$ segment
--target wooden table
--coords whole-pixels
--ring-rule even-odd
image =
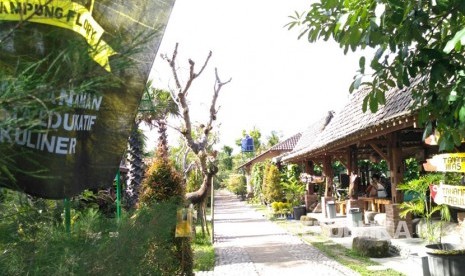
[[[384,213],[385,211],[385,205],[389,204],[393,204],[391,200],[387,198],[367,197],[360,197],[357,199],[363,201],[363,207],[365,211],[370,209],[371,206],[371,211]]]
[[[339,210],[339,214],[342,215],[346,215],[346,201],[337,201],[335,202],[337,205]]]

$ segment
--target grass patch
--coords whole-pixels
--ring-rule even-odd
[[[326,255],[331,258],[345,266],[363,275],[373,275],[375,272],[377,276],[400,276],[404,274],[394,270],[390,269],[383,270],[379,271],[373,271],[368,269],[369,266],[374,266],[380,264],[367,257],[361,256],[356,252],[345,247],[339,244],[337,244],[320,236],[303,235],[303,240],[309,243],[318,249]]]
[[[382,276],[400,276],[404,275],[403,273],[390,269],[379,271],[374,271],[367,269],[371,266],[381,265],[367,257],[361,256],[354,251],[334,242],[318,233],[310,231],[308,227],[304,227],[300,222],[273,218],[269,213],[266,206],[255,204],[250,204],[250,206],[256,210],[261,212],[266,215],[268,219],[287,230],[289,232],[302,238],[306,243],[310,244],[332,259],[362,275],[373,276],[371,275]]]
[[[203,235],[199,224],[196,228],[196,235],[193,240],[192,245],[193,252],[194,256],[194,271],[213,271],[215,264],[215,255],[214,248],[211,242],[211,236],[206,233]],[[209,223],[209,229],[211,229],[210,222]]]

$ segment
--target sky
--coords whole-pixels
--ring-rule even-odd
[[[196,0],[177,0],[172,12],[152,70],[151,78],[156,88],[170,89],[174,87],[172,74],[166,61],[160,58],[160,54],[172,54],[175,44],[179,42],[178,55],[179,73],[183,81],[187,79],[189,57],[194,60],[199,70],[210,50],[213,54],[206,70],[193,84],[188,95],[193,121],[201,123],[207,122],[215,77],[214,68],[218,68],[219,75],[222,81],[232,78],[231,82],[223,87],[218,98],[219,110],[216,125],[220,138],[219,147],[226,145],[233,147],[238,154],[239,148],[235,146],[235,140],[241,137],[243,130],[259,129],[262,135],[262,142],[273,131],[277,131],[283,140],[305,129],[324,115],[330,110],[339,111],[348,100],[348,89],[358,67],[359,53],[343,55],[343,51],[334,41],[310,43],[304,38],[298,41],[299,27],[290,31],[283,26],[290,21],[289,15],[307,10],[313,1],[295,0]],[[151,144],[156,138],[156,131],[146,133]],[[169,137],[171,143],[176,144],[177,139],[172,131]]]

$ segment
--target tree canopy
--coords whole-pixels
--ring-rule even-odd
[[[463,45],[465,45],[465,2],[460,0],[320,0],[310,6],[310,10],[290,16],[291,20],[287,25],[289,29],[299,26],[303,28],[298,38],[306,37],[310,43],[322,39],[326,41],[333,38],[345,52],[371,47],[375,49],[372,58],[360,57],[359,68],[349,89],[350,92],[360,89],[370,90],[363,102],[363,110],[377,111],[379,105],[385,104],[385,93],[391,89],[410,89],[414,100],[414,109],[418,111],[419,122],[425,124],[425,137],[436,130],[440,133],[439,149],[448,151],[461,144],[465,134],[465,58]]]

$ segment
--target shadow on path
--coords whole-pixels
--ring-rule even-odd
[[[276,275],[282,276],[289,275],[358,275],[358,274],[323,255],[320,251],[310,245],[304,243],[298,238],[289,234],[280,227],[264,218],[262,214],[254,210],[239,200],[233,195],[226,191],[216,191],[214,220],[216,262],[214,275],[261,275],[265,276]]]

